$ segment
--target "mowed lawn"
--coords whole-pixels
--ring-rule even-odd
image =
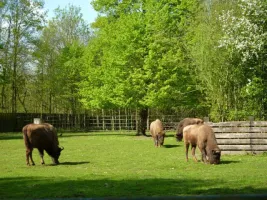
[[[0,198],[4,199],[11,198],[27,199],[46,198],[83,197],[87,198],[94,197],[136,197],[200,195],[237,194],[258,194],[267,193],[267,154],[257,155],[240,155],[230,156],[222,155],[220,165],[208,165],[201,162],[195,163],[189,153],[190,158],[189,162],[185,162],[184,144],[175,140],[173,132],[168,132],[165,141],[165,146],[161,148],[155,148],[151,137],[135,136],[134,132],[107,132],[95,133],[90,132],[86,133],[63,133],[63,137],[59,137],[60,145],[64,146],[60,159],[61,164],[56,166],[51,165],[51,158],[45,153],[45,165],[41,166],[38,152],[35,148],[33,155],[36,166],[27,166],[25,159],[25,148],[21,133],[0,133]],[[200,159],[199,150],[197,150],[198,158]]]

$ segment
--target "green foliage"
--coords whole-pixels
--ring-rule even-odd
[[[195,85],[190,72],[187,53],[184,47],[187,28],[186,28],[185,24],[190,22],[193,14],[191,12],[196,3],[195,1],[185,2],[186,1],[179,2],[157,3],[150,1],[153,3],[148,4],[148,8],[146,14],[147,23],[146,27],[148,44],[148,55],[146,58],[144,67],[149,75],[150,84],[148,86],[148,91],[145,100],[147,105],[151,107],[166,108],[177,107],[181,103],[187,106],[191,106],[199,101],[193,96],[197,94]]]
[[[191,69],[194,71],[195,81],[198,82],[198,88],[205,94],[205,98],[201,99],[203,105],[207,104],[210,109],[210,116],[212,120],[223,120],[225,116],[223,112],[227,109],[227,101],[229,101],[227,94],[228,94],[227,90],[229,90],[229,85],[231,85],[231,80],[235,80],[230,77],[230,76],[235,74],[228,73],[231,68],[224,56],[227,52],[220,51],[217,47],[217,42],[220,37],[221,33],[221,28],[217,18],[218,7],[222,9],[224,8],[219,3],[215,3],[211,5],[202,4],[196,15],[195,20],[189,28],[188,39],[188,48],[191,54],[192,63],[195,67]]]
[[[90,26],[82,19],[81,8],[69,5],[65,8],[57,8],[53,19],[44,24],[46,14],[37,10],[42,9],[44,2],[40,0],[10,1],[3,0],[0,5],[0,47],[1,111],[52,112],[82,113],[87,109],[103,109],[126,108],[141,110],[153,109],[165,111],[169,113],[176,112],[184,116],[192,115],[201,117],[208,116],[214,121],[237,120],[246,118],[249,114],[259,119],[265,119],[267,114],[267,102],[266,95],[267,91],[266,40],[266,11],[267,5],[266,1],[248,0],[203,1],[191,0],[170,1],[138,0],[128,1],[106,0],[95,0],[91,3],[99,15],[95,22]]]
[[[242,101],[237,102],[241,105],[237,109],[250,114],[261,118],[266,117],[265,111],[267,107],[265,94],[267,85],[266,78],[266,63],[263,61],[267,58],[264,53],[266,50],[267,35],[266,34],[267,27],[266,14],[267,2],[265,1],[261,2],[253,0],[240,0],[235,8],[228,11],[223,11],[219,18],[222,25],[223,34],[221,39],[219,41],[219,47],[227,49],[229,57],[232,59],[232,66],[239,69],[239,73],[243,75],[242,79],[236,79],[238,80],[235,84],[237,91],[241,94],[238,98]],[[236,74],[237,69],[234,73]]]
[[[266,109],[266,101],[264,96],[261,95],[265,93],[262,89],[266,83],[263,77],[266,73],[264,61],[265,59],[260,52],[258,48],[263,48],[264,34],[265,20],[259,23],[264,17],[262,17],[263,11],[266,5],[257,3],[257,1],[240,1],[236,2],[228,1],[212,1],[206,4],[202,4],[198,13],[194,24],[189,28],[192,32],[193,38],[189,43],[193,63],[196,67],[196,74],[200,89],[205,94],[206,98],[201,100],[203,104],[208,104],[210,108],[210,115],[211,119],[216,121],[233,120],[238,120],[246,118],[246,115],[253,115],[257,117],[262,118]],[[251,82],[253,86],[256,79],[263,80],[254,85],[259,88],[255,91],[258,95],[243,93],[249,89]],[[260,41],[255,38],[261,38]],[[250,36],[253,32],[253,37]]]
[[[159,2],[149,1],[145,2],[125,3],[122,2],[114,5],[111,1],[94,1],[93,5],[99,10],[104,13],[107,17],[99,17],[93,26],[99,28],[95,33],[94,43],[90,43],[86,51],[85,64],[85,78],[80,85],[80,92],[83,104],[88,108],[97,107],[137,107],[166,108],[171,109],[183,103],[191,106],[198,101],[193,96],[196,90],[188,69],[183,44],[183,38],[185,30],[182,30],[186,16],[190,18],[191,4],[185,5],[184,1],[176,3],[170,2]],[[183,13],[178,11],[183,9]],[[186,94],[191,93],[190,97]]]
[[[20,1],[14,0],[8,1],[1,1],[0,12],[0,30],[0,42],[3,46],[3,50],[0,50],[0,59],[2,70],[1,69],[3,84],[0,85],[1,91],[1,112],[13,112],[22,111],[27,112],[25,96],[28,92],[26,79],[29,79],[29,74],[26,73],[30,65],[33,65],[32,60],[32,54],[34,50],[36,41],[38,37],[40,29],[43,27],[44,17],[44,13],[39,12],[43,7],[43,0],[35,0],[31,1],[27,0]]]
[[[82,58],[85,46],[88,42],[91,36],[88,26],[82,18],[79,7],[69,5],[69,6],[63,9],[58,8],[55,10],[56,16],[52,20],[48,22],[48,26],[44,29],[40,39],[38,49],[35,53],[36,59],[38,63],[36,74],[37,76],[36,89],[39,93],[38,98],[42,105],[42,112],[65,112],[76,113],[81,111],[81,106],[78,100],[79,96],[77,90],[77,83],[80,82],[80,75],[82,63]],[[43,108],[43,105],[50,105]]]
[[[243,88],[250,87],[254,87],[254,92],[249,91],[251,95],[247,98],[248,102],[253,102],[251,107],[250,112],[257,111],[256,117],[257,116],[260,118],[266,118],[267,101],[266,97],[267,87],[267,82],[266,77],[267,73],[266,62],[267,56],[262,52],[266,52],[267,36],[266,31],[267,33],[267,25],[266,16],[267,2],[265,1],[261,4],[254,1],[251,9],[249,2],[243,3],[243,7],[245,10],[244,17],[248,19],[251,26],[256,27],[257,32],[253,33],[254,36],[252,40],[256,38],[260,38],[260,41],[254,41],[254,46],[253,44],[249,47],[247,51],[251,51],[251,49],[254,49],[254,55],[255,53],[254,59],[250,59],[250,61],[245,63],[246,71],[249,71],[250,73],[247,78],[247,84]],[[249,33],[249,27],[248,27],[240,31],[247,33]],[[247,37],[248,41],[247,42],[251,43],[251,39]]]
[[[32,199],[65,198],[127,197],[164,197],[194,195],[208,195],[265,194],[267,187],[265,183],[267,178],[266,169],[266,154],[254,156],[250,155],[222,156],[220,165],[207,165],[200,162],[196,163],[190,156],[188,162],[186,162],[183,143],[177,143],[172,132],[168,132],[164,148],[155,148],[151,137],[137,137],[131,132],[102,132],[92,133],[64,133],[59,139],[59,144],[65,147],[59,159],[61,164],[53,167],[50,157],[45,153],[45,165],[41,165],[37,149],[33,150],[33,158],[36,164],[35,166],[26,166],[25,149],[21,134],[15,133],[1,133],[0,138],[0,149],[2,154],[0,158],[0,193],[2,199]],[[200,159],[199,149],[196,156]]]

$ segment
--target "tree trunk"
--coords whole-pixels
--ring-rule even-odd
[[[50,88],[49,95],[49,112],[51,115],[52,111],[52,93]]]
[[[17,111],[17,49],[15,45],[14,57],[13,66],[12,86],[12,113],[16,113]]]
[[[18,63],[19,45],[21,44],[19,44],[21,36],[20,35],[21,33],[19,19],[19,10],[18,12],[19,3],[20,2],[16,1],[15,16],[13,17],[15,17],[13,33],[14,44],[13,51],[13,58],[12,56],[13,61],[13,65],[12,84],[12,113],[16,113],[17,111],[17,97],[18,93],[17,82],[18,76],[17,78]]]
[[[22,98],[19,94],[18,97],[18,99],[21,104],[23,108],[25,113],[28,113],[26,106],[25,99],[26,101],[27,92],[27,90],[24,94],[24,95]]]
[[[137,130],[137,135],[141,135],[148,136],[146,135],[146,131],[147,125],[146,127],[148,115],[148,108],[141,108],[139,111],[139,116]]]

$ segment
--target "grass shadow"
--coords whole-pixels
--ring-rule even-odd
[[[119,133],[115,133],[109,132],[105,133],[101,132],[102,133],[92,132],[87,132],[83,133],[63,133],[60,135],[59,133],[59,137],[71,137],[86,136],[90,137],[95,136],[128,136],[132,137],[137,136],[133,133],[124,133],[126,132]]]
[[[180,146],[178,145],[171,145],[165,144],[167,145],[163,145],[163,147],[168,148],[176,148]]]
[[[91,163],[87,161],[82,161],[80,162],[62,162],[58,165],[77,165],[87,164]]]
[[[14,140],[23,139],[23,137],[22,133],[0,133],[0,140]]]
[[[240,161],[234,160],[222,160],[221,159],[220,164],[229,164],[236,163],[240,163]]]
[[[170,138],[171,137],[175,138],[174,134],[166,134],[165,137]]]

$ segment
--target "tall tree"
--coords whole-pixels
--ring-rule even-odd
[[[92,1],[96,10],[105,14],[99,17],[94,25],[97,28],[93,42],[89,45],[84,58],[85,66],[84,74],[85,78],[80,87],[80,93],[83,97],[82,101],[88,108],[97,107],[101,108],[106,107],[123,107],[138,108],[140,115],[140,126],[138,130],[138,134],[145,134],[145,127],[148,108],[152,108],[171,109],[182,103],[187,103],[189,99],[188,95],[191,91],[192,97],[195,91],[191,79],[187,76],[188,72],[185,62],[185,50],[183,46],[184,27],[183,24],[186,17],[190,17],[197,1],[191,1],[187,4],[186,1],[173,2],[143,1],[123,1],[119,2],[110,0],[108,1]]]
[[[238,67],[234,66],[236,61],[233,57],[229,57],[228,49],[219,48],[219,41],[223,35],[222,28],[219,17],[223,10],[228,10],[236,7],[236,3],[228,1],[204,1],[198,11],[194,24],[189,28],[193,39],[188,42],[192,58],[192,64],[194,67],[196,80],[199,82],[199,88],[205,96],[202,100],[202,105],[206,106],[210,108],[208,112],[212,120],[226,120],[231,110],[237,111],[240,98],[238,89],[240,88],[239,84],[242,80],[243,76],[242,70]]]
[[[257,117],[266,119],[267,115],[267,100],[266,95],[267,89],[267,66],[266,62],[267,58],[267,12],[266,14],[267,6],[267,1],[247,0],[238,0],[238,8],[224,11],[220,17],[220,19],[224,33],[220,41],[220,47],[226,49],[226,48],[230,50],[229,57],[235,57],[238,66],[242,71],[245,76],[242,82],[238,83],[242,86],[239,89],[241,94],[240,98],[242,99],[242,106],[241,110],[247,115],[253,115]]]
[[[260,118],[264,117],[266,106],[265,87],[266,81],[266,65],[264,61],[266,56],[266,18],[266,1],[243,0],[237,1],[226,1],[203,1],[202,6],[198,13],[195,24],[191,29],[194,36],[190,44],[192,60],[195,67],[198,80],[200,83],[200,87],[206,97],[202,103],[210,107],[210,115],[213,120],[245,120],[249,114]]]
[[[2,85],[2,95],[7,95],[10,89],[11,93],[11,105],[7,103],[13,113],[16,113],[18,108],[18,101],[23,106],[25,111],[25,103],[23,95],[25,92],[26,77],[25,77],[27,69],[31,64],[31,56],[34,49],[34,45],[39,32],[42,27],[44,19],[44,14],[40,11],[43,7],[43,0],[11,0],[9,1],[4,1],[5,5],[5,13],[2,18],[1,37],[4,44],[3,72],[5,79],[9,79],[9,81]],[[10,99],[7,97],[2,97],[2,107],[5,100]]]
[[[0,79],[1,93],[1,97],[0,108],[2,111],[5,110],[8,105],[7,104],[7,99],[6,101],[7,96],[6,93],[6,89],[8,82],[7,67],[4,63],[6,59],[7,49],[4,48],[6,41],[4,33],[4,25],[5,23],[3,19],[5,16],[8,9],[7,8],[7,1],[1,1],[0,4]]]
[[[62,9],[58,7],[55,11],[55,17],[49,21],[47,27],[44,29],[39,42],[39,47],[35,55],[38,63],[36,72],[38,77],[37,81],[38,88],[35,90],[41,90],[38,97],[42,103],[43,111],[50,112],[65,112],[74,114],[78,112],[81,106],[78,100],[77,86],[77,82],[79,82],[79,78],[81,62],[80,58],[83,54],[83,49],[88,42],[91,36],[89,26],[82,17],[81,11],[80,7],[76,7],[72,5],[69,5]]]

